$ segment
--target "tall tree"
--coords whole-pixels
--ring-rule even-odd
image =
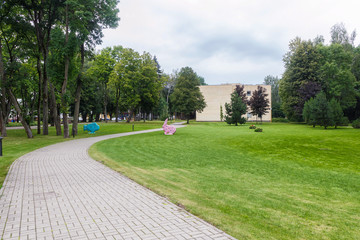
[[[180,112],[185,114],[187,120],[187,124],[189,124],[190,117],[191,113],[197,111],[201,112],[206,106],[204,98],[199,88],[200,82],[197,74],[193,70],[192,68],[188,67],[183,67],[179,72],[175,87],[174,86],[174,91],[171,96],[171,100],[177,112]]]
[[[255,115],[261,119],[261,123],[262,121],[262,116],[268,112],[269,108],[269,99],[267,98],[268,94],[266,93],[266,89],[260,86],[258,86],[257,90],[254,91],[248,103],[250,107],[251,111],[252,114]]]
[[[42,81],[42,88],[43,121],[43,135],[48,135],[48,115],[49,111],[48,94],[48,79],[47,68],[50,39],[51,32],[54,26],[59,19],[60,10],[62,6],[62,0],[44,1],[34,1],[20,0],[15,2],[24,9],[24,17],[26,21],[31,21],[33,27],[33,31],[36,36],[37,46],[41,55],[41,60],[39,66],[42,69],[39,72],[39,77]]]
[[[107,107],[109,99],[109,94],[108,83],[110,78],[110,74],[111,74],[114,68],[116,62],[115,60],[111,55],[111,48],[104,48],[106,49],[102,49],[100,53],[95,56],[95,59],[93,64],[89,70],[88,70],[97,80],[98,81],[100,90],[102,93],[103,113],[105,118],[105,122],[107,122]]]
[[[320,70],[321,65],[320,64],[321,54],[320,54],[317,46],[310,41],[304,41],[299,38],[296,38],[289,43],[289,52],[285,56],[283,60],[285,64],[285,71],[282,78],[279,83],[279,91],[282,102],[282,108],[286,115],[291,120],[300,121],[302,116],[302,112],[304,101],[302,100],[303,96],[298,90],[302,88],[305,89],[304,85],[306,85],[310,82],[317,83],[321,83]]]
[[[73,136],[77,134],[78,127],[77,127],[79,116],[81,92],[84,79],[85,69],[84,70],[85,59],[85,55],[93,49],[96,44],[101,44],[103,35],[102,30],[106,28],[114,28],[118,26],[119,19],[118,15],[119,11],[116,7],[120,0],[106,0],[102,1],[96,0],[78,0],[76,1],[70,1],[71,9],[76,10],[71,12],[70,19],[70,28],[71,32],[75,32],[75,34],[78,38],[78,49],[80,49],[80,68],[76,81],[74,97],[75,104],[74,105],[74,119],[72,127]]]

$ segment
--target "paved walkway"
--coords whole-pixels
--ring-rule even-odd
[[[105,139],[161,130],[156,129],[144,131],[134,132],[74,140],[61,143],[39,149],[21,157],[14,162],[0,192],[0,239],[147,239],[234,239],[218,229],[171,203],[167,200],[98,162],[90,158],[86,151],[92,144]]]

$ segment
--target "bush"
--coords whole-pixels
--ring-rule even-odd
[[[253,131],[258,132],[263,132],[263,129],[261,128],[257,128]]]
[[[349,121],[348,117],[346,117],[344,116],[341,121],[340,125],[338,126],[348,126],[349,125]]]
[[[248,128],[251,129],[256,129],[256,126],[254,125],[252,125]]]
[[[360,128],[360,118],[357,119],[352,122],[352,127],[355,128]]]
[[[272,118],[272,122],[281,122],[286,123],[290,122],[288,119],[284,118]]]

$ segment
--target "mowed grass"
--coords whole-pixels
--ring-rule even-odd
[[[191,212],[215,225],[238,239],[360,239],[360,131],[352,128],[329,129],[313,128],[306,125],[286,124],[263,124],[264,133],[256,133],[248,128],[249,124],[245,126],[228,126],[222,123],[198,123],[178,130],[174,136],[166,136],[159,132],[131,136],[103,141],[92,146],[90,153],[94,158],[121,172],[143,185],[167,197],[174,202],[182,205]]]
[[[54,127],[49,127],[49,135],[46,136],[42,135],[37,135],[37,131],[35,128],[33,131],[34,139],[27,139],[24,129],[8,129],[7,133],[9,137],[5,137],[2,141],[3,147],[3,155],[0,159],[0,186],[1,188],[7,173],[13,161],[25,154],[34,150],[42,147],[64,141],[74,140],[72,136],[70,139],[64,139],[63,136],[56,136],[56,133]],[[132,131],[132,123],[98,123],[101,129],[95,133],[97,134],[89,134],[83,131],[83,125],[79,124],[78,132],[78,136],[75,137],[75,139],[87,137],[91,137],[103,135],[119,133]],[[134,130],[137,131],[156,128],[161,128],[163,122],[157,121],[159,122],[153,121],[155,122],[145,122],[147,123],[138,122],[134,123]]]

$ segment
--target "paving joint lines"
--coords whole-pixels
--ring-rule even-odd
[[[219,229],[191,214],[160,196],[117,172],[90,158],[87,152],[89,147],[96,142],[107,139],[163,130],[161,128],[148,130],[80,139],[64,142],[38,149],[19,158],[12,165],[0,193],[0,229],[1,239],[163,239],[234,239]],[[177,128],[182,126],[175,124]]]

